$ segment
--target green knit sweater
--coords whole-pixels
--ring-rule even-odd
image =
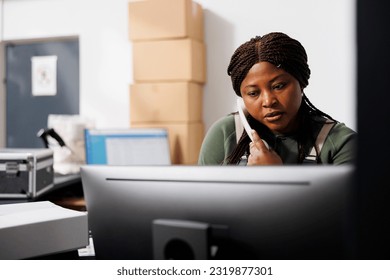
[[[222,118],[213,124],[208,131],[203,141],[198,162],[199,165],[216,165],[225,164],[225,160],[233,151],[237,144],[234,116],[230,115]],[[342,123],[336,123],[329,133],[320,152],[320,159],[323,164],[332,164],[337,165],[341,164],[354,163],[356,158],[356,149],[357,133],[352,130]],[[298,164],[298,144],[295,135],[285,135],[274,137],[273,143],[268,143],[281,157],[284,164]],[[315,142],[308,139],[304,146],[305,154],[309,153]],[[322,127],[322,123],[315,123],[313,139],[316,139],[316,137]],[[246,164],[245,160],[239,164]]]

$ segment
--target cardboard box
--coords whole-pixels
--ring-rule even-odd
[[[150,0],[148,1],[136,1],[128,3],[129,19],[129,37],[131,41],[144,40],[156,40],[167,39],[192,38],[203,42],[204,35],[203,12],[201,5],[190,0]]]
[[[64,208],[47,201],[40,202],[31,202],[0,205],[0,259],[6,259],[10,260],[31,258],[51,254],[69,251],[88,246],[89,238],[88,217],[86,212],[81,212]]]
[[[28,148],[30,149],[16,148],[5,148],[0,150],[0,198],[22,198],[33,199],[43,194],[53,188],[54,184],[53,153],[52,149]]]
[[[178,82],[176,83],[140,83],[130,85],[130,120],[135,123],[140,122],[197,122],[202,120],[203,88],[200,84],[183,82]]]
[[[206,80],[206,71],[205,48],[203,43],[190,39],[180,39],[178,40],[147,41],[133,42],[133,68],[134,80],[137,82],[168,82],[183,81],[194,82],[203,84]]]
[[[200,150],[201,146],[204,136],[204,126],[202,122],[195,122],[193,123],[132,123],[130,127],[158,128],[163,128],[167,129],[169,135],[170,149],[172,164],[186,164],[190,165],[197,164]]]

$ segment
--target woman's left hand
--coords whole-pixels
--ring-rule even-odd
[[[253,142],[250,143],[250,154],[248,158],[248,164],[246,165],[281,165],[283,164],[282,160],[278,154],[272,149],[268,149],[267,147],[259,136],[255,130],[252,130]]]

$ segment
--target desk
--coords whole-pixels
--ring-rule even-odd
[[[27,198],[15,199],[0,199],[0,204],[4,204],[19,203],[31,201],[42,201],[47,200],[52,202],[60,206],[71,209],[81,211],[86,211],[85,202],[83,196],[83,191],[82,187],[80,174],[73,174],[69,175],[55,175],[54,180],[54,185],[51,189],[39,196],[31,200]]]
[[[54,181],[54,187],[49,191],[36,199],[38,201],[48,200],[62,207],[80,211],[86,211],[86,209],[83,192],[80,174],[72,174],[70,175],[63,175],[55,176]]]
[[[75,174],[65,175],[55,175],[54,178],[54,186],[52,190],[55,190],[81,183],[81,177],[79,173]]]

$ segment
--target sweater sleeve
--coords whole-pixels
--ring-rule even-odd
[[[198,161],[198,165],[218,165],[222,164],[224,160],[233,150],[236,144],[236,140],[234,118],[232,115],[229,115],[220,119],[213,124],[207,132],[202,144]]]

